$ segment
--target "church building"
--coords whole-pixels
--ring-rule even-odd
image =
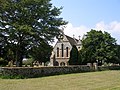
[[[79,49],[77,50],[80,50],[82,46],[81,41],[79,36],[79,40],[74,38],[73,36],[73,38],[68,36],[63,33],[61,33],[63,34],[58,36],[58,40],[53,49],[52,54],[50,58],[50,65],[53,66],[66,66],[70,64],[68,63],[70,56],[70,52],[72,48],[73,44],[74,45]]]

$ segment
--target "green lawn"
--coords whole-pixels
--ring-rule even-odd
[[[39,78],[25,79],[0,79],[0,90],[120,90],[120,71],[104,71],[100,72],[94,72],[84,73],[70,74],[54,76],[44,77]]]

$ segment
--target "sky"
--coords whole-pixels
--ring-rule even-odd
[[[53,7],[54,6],[59,7],[63,7],[62,12],[60,16],[61,17],[65,20],[69,22],[68,23],[64,29],[64,32],[65,34],[70,36],[73,37],[73,34],[77,39],[79,35],[81,37],[92,29],[98,30],[105,31],[111,34],[111,36],[115,38],[116,39],[118,44],[120,44],[120,0],[52,0]]]

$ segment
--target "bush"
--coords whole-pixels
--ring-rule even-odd
[[[7,61],[0,57],[0,66],[5,66],[9,63]]]
[[[79,64],[78,59],[78,50],[76,46],[74,44],[70,53],[69,65],[78,65]]]
[[[32,66],[32,64],[34,60],[31,58],[30,58],[26,60],[23,60],[23,65],[27,66],[28,65]]]
[[[120,70],[120,66],[99,66],[98,69],[98,71],[102,71],[109,70]]]
[[[15,76],[11,75],[0,75],[0,78],[5,79],[26,79],[26,77],[19,75]]]

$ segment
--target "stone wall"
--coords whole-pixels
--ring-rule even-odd
[[[96,70],[100,71],[111,70],[120,70],[120,66],[98,66],[98,69]]]
[[[55,75],[60,74],[75,73],[85,72],[96,71],[112,70],[120,70],[120,66],[98,66],[97,68],[86,65],[76,65],[74,66],[63,66],[59,67],[61,66],[51,67],[0,67],[0,74],[4,76],[22,76],[28,78],[38,77],[43,76]]]
[[[85,66],[81,65],[76,65],[78,66],[67,66],[57,67],[59,66],[55,67],[2,67],[2,75],[5,76],[5,75],[8,76],[21,76],[30,78],[33,77],[38,77],[42,76],[55,75],[60,74],[75,73],[84,72],[88,72],[92,71],[89,66],[83,65]]]

